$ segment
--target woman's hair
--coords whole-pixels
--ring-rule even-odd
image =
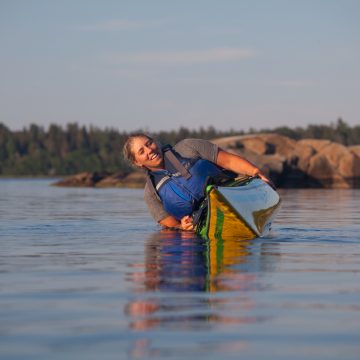
[[[150,140],[153,140],[153,138],[148,135],[144,133],[136,133],[129,135],[129,136],[125,142],[123,148],[123,154],[125,159],[132,164],[134,164],[135,160],[135,156],[133,151],[132,148],[133,143],[134,139],[139,138],[146,138]]]

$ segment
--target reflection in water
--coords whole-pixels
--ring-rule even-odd
[[[241,264],[246,262],[249,253],[247,241],[229,240],[225,241],[215,240],[210,241],[202,239],[189,232],[180,232],[168,230],[164,230],[151,235],[146,243],[145,254],[145,264],[131,264],[131,281],[135,283],[136,293],[135,299],[126,305],[125,312],[131,319],[130,328],[134,330],[144,331],[156,328],[175,328],[179,330],[190,330],[207,329],[215,323],[219,324],[237,324],[258,322],[264,320],[250,315],[249,311],[254,308],[253,300],[246,296],[246,290],[253,289],[257,286],[254,272],[243,272],[238,268]],[[149,341],[145,339],[140,339],[133,344],[133,350],[137,357],[142,353],[149,355]],[[215,296],[217,292],[228,292],[230,291],[240,291],[230,296]]]

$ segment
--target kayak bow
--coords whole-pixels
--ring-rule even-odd
[[[225,186],[221,186],[209,185],[206,190],[206,199],[203,211],[197,226],[197,233],[203,238],[220,240],[233,239],[249,240],[266,234],[270,229],[271,223],[276,214],[281,202],[279,195],[274,189],[265,182],[258,178],[240,178]]]

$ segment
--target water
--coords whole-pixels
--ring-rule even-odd
[[[360,190],[281,190],[283,204],[270,236],[249,242],[229,242],[217,247],[187,233],[160,231],[147,214],[141,190],[119,189],[74,189],[50,187],[47,180],[0,180],[0,359],[165,359],[238,359],[360,359]]]

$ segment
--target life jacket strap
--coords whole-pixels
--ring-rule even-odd
[[[164,154],[164,156],[181,175],[181,176],[187,180],[191,177],[191,175],[187,168],[185,167],[175,155],[173,151],[171,146],[168,145],[163,148]]]

